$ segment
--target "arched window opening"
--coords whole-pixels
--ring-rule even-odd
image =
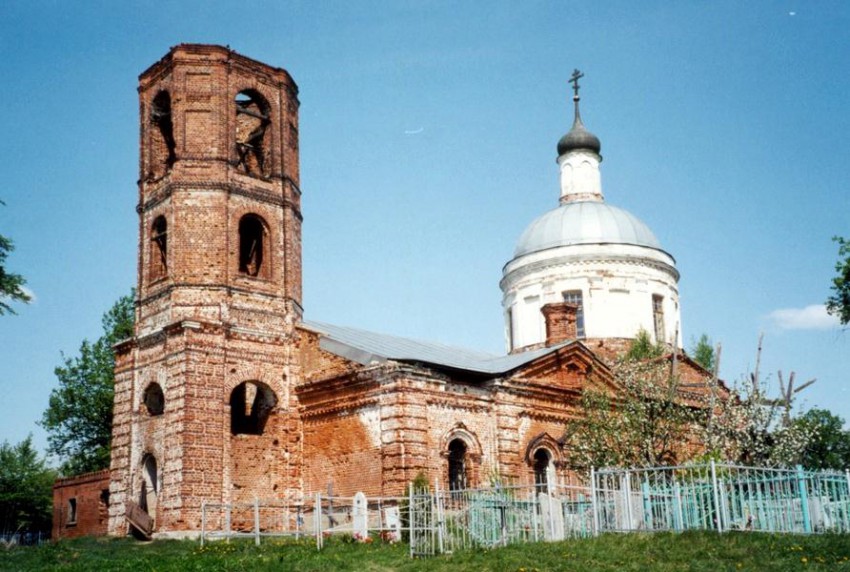
[[[167,222],[165,216],[158,216],[154,221],[151,229],[150,252],[149,266],[150,268],[150,279],[155,280],[164,276],[167,274]]]
[[[539,492],[546,492],[549,482],[549,474],[551,470],[552,462],[551,455],[546,449],[540,448],[534,453],[533,458],[534,482],[535,486]]]
[[[236,166],[245,173],[256,176],[267,176],[267,154],[269,150],[269,105],[260,94],[253,90],[244,90],[235,97],[236,127]]]
[[[139,507],[146,512],[150,517],[154,518],[156,513],[158,488],[158,470],[156,458],[150,454],[146,454],[142,461],[142,471],[141,488],[139,500]]]
[[[164,394],[161,387],[158,383],[154,382],[147,386],[143,393],[143,402],[149,414],[153,416],[163,415],[164,409]]]
[[[265,426],[269,416],[276,405],[277,401],[274,391],[266,385],[259,382],[243,382],[234,388],[230,397],[231,419],[231,434],[236,435],[242,434],[259,435],[263,434]]]
[[[77,520],[77,502],[76,497],[73,497],[69,499],[68,498],[67,515],[66,525],[75,525]]]
[[[264,221],[256,215],[246,215],[240,220],[239,227],[239,272],[253,277],[266,277],[267,271],[263,263],[266,228]]]
[[[448,446],[448,463],[449,491],[456,491],[467,488],[468,479],[467,478],[467,444],[461,439],[453,439]]]
[[[173,133],[171,99],[168,91],[160,91],[152,102],[150,113],[150,122],[156,127],[151,132],[151,161],[149,172],[150,178],[159,178],[169,171],[176,160],[175,150],[176,146]]]

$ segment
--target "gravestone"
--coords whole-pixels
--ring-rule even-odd
[[[367,500],[365,494],[361,492],[357,492],[354,497],[353,504],[353,532],[354,537],[361,540],[365,540],[368,535],[368,521]]]
[[[400,509],[397,507],[389,507],[384,509],[385,527],[387,530],[385,534],[385,540],[389,542],[397,542],[401,540],[401,522]]]
[[[543,526],[544,536],[544,540],[549,541],[555,541],[564,540],[565,536],[564,525],[564,520],[561,500],[553,497],[545,493],[538,494],[538,501],[540,508],[541,519]]]

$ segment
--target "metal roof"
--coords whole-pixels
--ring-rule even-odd
[[[311,321],[303,321],[303,327],[320,335],[320,347],[326,351],[364,365],[384,362],[388,360],[413,363],[422,363],[439,368],[464,371],[495,376],[506,373],[569,344],[570,342],[511,355],[497,355],[479,351],[455,347],[440,343],[423,341],[319,322]]]
[[[515,258],[527,254],[555,247],[582,244],[626,244],[644,246],[655,249],[662,250],[659,242],[647,225],[630,213],[617,207],[599,201],[579,201],[564,204],[544,214],[532,222],[521,235],[514,253]]]

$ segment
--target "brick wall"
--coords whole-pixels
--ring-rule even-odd
[[[106,534],[108,525],[109,489],[109,471],[105,470],[62,479],[58,479],[53,486],[53,522],[52,539],[72,538],[81,536]]]
[[[146,461],[155,460],[155,532],[163,533],[199,530],[202,501],[223,502],[297,498],[333,487],[334,494],[400,495],[419,472],[448,486],[448,444],[459,438],[467,448],[467,484],[481,487],[496,478],[521,483],[533,483],[532,454],[541,447],[550,452],[562,477],[569,473],[560,463],[559,439],[568,420],[575,417],[578,398],[587,383],[599,383],[615,392],[608,367],[628,348],[629,339],[584,340],[561,349],[502,377],[484,380],[418,365],[388,362],[363,366],[320,349],[319,334],[299,325],[301,314],[301,225],[298,150],[298,88],[284,70],[267,66],[219,46],[179,45],[140,76],[140,156],[137,315],[135,337],[117,348],[109,514],[111,534],[126,533],[125,502],[140,501]],[[258,403],[238,392],[244,383],[274,396],[261,432],[234,431],[234,406],[248,411]],[[255,273],[242,268],[246,251],[239,225],[247,215],[261,218],[262,267]],[[575,313],[562,303],[551,316],[550,343],[574,337]],[[151,415],[141,397],[152,382],[162,387],[165,405],[162,415]],[[165,263],[153,224],[160,216],[166,220]],[[705,373],[686,363],[681,368],[688,380],[704,378]],[[79,490],[70,484],[58,486],[58,492]],[[94,497],[79,496],[88,505]]]
[[[221,46],[181,44],[139,76],[140,140],[138,295],[135,338],[120,347],[117,360],[110,517],[113,534],[125,532],[124,502],[140,500],[146,459],[155,459],[156,475],[155,531],[160,532],[195,530],[200,526],[200,506],[204,500],[227,502],[256,496],[270,498],[301,493],[300,419],[289,389],[301,373],[293,352],[293,326],[301,316],[301,225],[298,150],[298,88],[286,71],[257,62]],[[245,382],[269,389],[275,401],[261,434],[232,434],[230,401],[235,388]],[[166,405],[162,415],[152,417],[140,399],[146,387],[154,381],[162,387]],[[161,217],[166,220],[165,258],[163,262],[154,222]],[[257,232],[244,234],[240,223],[248,217],[257,222]]]

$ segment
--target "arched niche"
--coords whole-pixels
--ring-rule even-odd
[[[277,398],[273,390],[267,385],[258,381],[247,381],[239,384],[232,390],[229,401],[231,420],[231,435],[259,435],[263,434],[268,419],[277,404]]]
[[[160,385],[153,381],[152,383],[148,384],[142,395],[142,402],[150,416],[158,416],[164,414],[165,403],[165,399],[163,391]]]
[[[240,274],[252,277],[268,278],[270,274],[270,265],[266,257],[266,251],[268,247],[268,226],[263,218],[253,213],[249,213],[241,217],[238,228],[239,235],[238,270]]]

